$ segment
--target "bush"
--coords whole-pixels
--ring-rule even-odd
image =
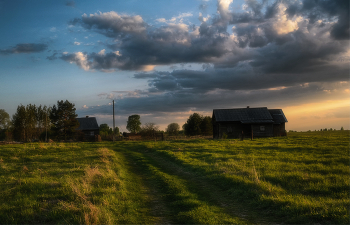
[[[172,123],[168,125],[166,129],[166,133],[167,132],[169,136],[176,135],[174,136],[178,135],[180,128],[180,127],[178,123]]]
[[[158,126],[154,123],[147,123],[141,127],[141,129],[140,134],[144,137],[155,137],[157,132],[159,132],[159,126]]]
[[[223,139],[227,139],[228,135],[225,133],[223,133],[222,138]]]

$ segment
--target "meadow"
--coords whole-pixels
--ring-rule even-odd
[[[177,224],[326,224],[349,224],[350,182],[349,131],[328,131],[326,132],[298,132],[288,133],[288,137],[265,138],[241,141],[236,139],[218,140],[205,139],[161,141],[130,141],[83,143],[30,143],[19,145],[0,145],[0,221],[4,224]]]

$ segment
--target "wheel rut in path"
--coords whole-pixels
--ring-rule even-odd
[[[161,197],[162,193],[158,189],[158,188],[153,185],[146,171],[144,166],[141,161],[140,155],[136,155],[135,153],[125,152],[121,152],[124,156],[125,162],[128,167],[128,170],[135,175],[135,176],[141,184],[140,186],[142,187],[140,191],[148,203],[149,211],[151,215],[147,215],[153,218],[155,224],[174,224],[174,222],[170,219],[171,215],[170,216],[170,211],[167,207],[165,202]]]
[[[144,152],[144,156],[152,160],[158,167],[163,169],[163,171],[180,177],[191,182],[193,190],[200,195],[205,197],[209,202],[219,207],[223,208],[226,213],[232,215],[232,216],[241,218],[243,220],[247,221],[248,224],[282,224],[281,221],[273,221],[273,218],[266,216],[262,215],[258,212],[247,209],[241,204],[239,202],[235,202],[231,197],[224,194],[222,190],[201,176],[190,171],[184,167],[171,161],[165,157],[163,157],[153,152]]]

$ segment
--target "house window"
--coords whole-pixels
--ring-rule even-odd
[[[265,126],[260,126],[260,131],[265,131]]]
[[[94,131],[90,131],[90,136],[94,136]]]

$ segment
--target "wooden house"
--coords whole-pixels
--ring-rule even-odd
[[[97,121],[95,117],[91,117],[87,116],[82,118],[77,118],[78,122],[79,122],[79,126],[77,129],[78,132],[79,130],[82,135],[83,133],[83,137],[79,138],[81,139],[90,141],[94,141],[99,134],[99,127]]]
[[[228,138],[249,137],[253,136],[256,137],[263,137],[284,136],[286,135],[285,128],[285,123],[288,122],[282,110],[283,109],[268,109],[267,107],[255,108],[250,108],[249,106],[246,108],[224,109],[214,109],[212,117],[213,125],[213,138],[221,138],[225,133]]]

